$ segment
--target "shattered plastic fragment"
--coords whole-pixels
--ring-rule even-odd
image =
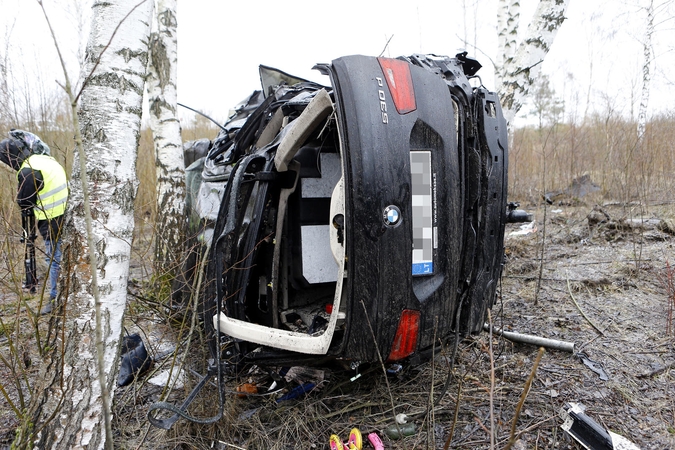
[[[134,378],[149,369],[152,363],[152,359],[147,352],[141,337],[137,333],[123,337],[120,366],[118,378],[118,386],[125,386],[132,382]]]
[[[607,430],[585,414],[585,406],[580,403],[567,403],[560,409],[560,417],[565,421],[560,427],[571,436],[587,450],[640,450],[637,446],[625,438]]]
[[[250,394],[255,394],[259,391],[258,390],[256,385],[251,383],[244,383],[244,384],[237,386],[237,392],[239,392],[238,397],[243,398],[247,397],[249,393]]]
[[[537,221],[535,221],[521,225],[519,230],[509,233],[509,236],[519,236],[526,235],[531,233],[535,233],[537,231],[536,222]]]
[[[408,416],[405,414],[401,413],[396,415],[396,422],[399,424],[404,424],[408,422]]]
[[[283,396],[276,400],[278,404],[283,401],[288,400],[294,399],[300,397],[314,389],[316,385],[313,383],[305,383],[305,384],[298,386]]]
[[[367,437],[369,441],[375,450],[384,450],[384,446],[378,434],[373,432],[374,433],[369,433]]]

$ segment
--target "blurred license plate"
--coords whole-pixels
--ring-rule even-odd
[[[412,202],[412,224],[413,238],[412,261],[412,275],[426,275],[434,273],[433,260],[434,238],[432,172],[430,151],[414,151],[410,152],[411,164]]]

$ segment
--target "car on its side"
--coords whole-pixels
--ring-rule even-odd
[[[475,75],[481,64],[462,53],[453,58],[423,55],[396,58],[345,56],[315,67],[331,81],[324,86],[261,65],[262,87],[240,105],[214,141],[200,144],[205,155],[187,170],[195,179],[192,203],[200,229],[201,251],[208,254],[200,295],[201,313],[215,358],[229,357],[239,362],[289,361],[311,364],[335,358],[358,362],[399,361],[419,355],[434,346],[434,339],[457,337],[480,331],[495,300],[504,258],[504,223],[519,216],[507,202],[508,134],[497,94],[486,89]],[[191,266],[200,258],[196,252]]]

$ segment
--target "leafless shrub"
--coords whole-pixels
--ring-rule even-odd
[[[675,310],[675,268],[671,267],[668,260],[666,260],[666,266],[660,278],[666,292],[666,333],[669,337],[675,335],[675,328],[673,325],[673,314]]]
[[[566,123],[555,125],[556,131],[544,137],[535,127],[526,127],[516,130],[509,156],[509,175],[510,197],[536,204],[541,201],[541,193],[538,189],[542,171],[546,171],[547,189],[560,190],[567,188],[575,178],[588,173],[594,182],[601,186],[600,196],[605,199],[627,202],[646,198],[650,201],[669,199],[675,185],[672,175],[675,167],[672,156],[672,146],[675,130],[673,114],[663,114],[652,119],[647,128],[643,150],[638,156],[636,149],[635,123],[616,116],[603,117],[599,115],[589,118],[581,125]],[[539,155],[546,139],[550,141],[546,145],[554,149],[543,162]]]

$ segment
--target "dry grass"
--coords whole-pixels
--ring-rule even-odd
[[[675,268],[671,267],[669,262],[666,258],[666,265],[661,276],[661,280],[666,292],[666,313],[667,317],[666,326],[666,334],[670,336],[675,335],[675,328],[673,323],[675,308]]]
[[[671,143],[675,137],[674,119],[671,114],[655,118],[648,126],[643,147],[637,148],[636,124],[616,117],[594,117],[586,120],[582,125],[570,124],[561,124],[542,129],[522,128],[515,131],[513,145],[509,153],[509,176],[510,196],[534,204],[539,203],[542,192],[564,189],[570,185],[573,179],[587,173],[600,186],[602,199],[627,202],[633,200],[655,201],[668,199],[675,188],[675,179],[671,176],[675,169]],[[545,166],[546,186],[542,188],[542,179]]]

